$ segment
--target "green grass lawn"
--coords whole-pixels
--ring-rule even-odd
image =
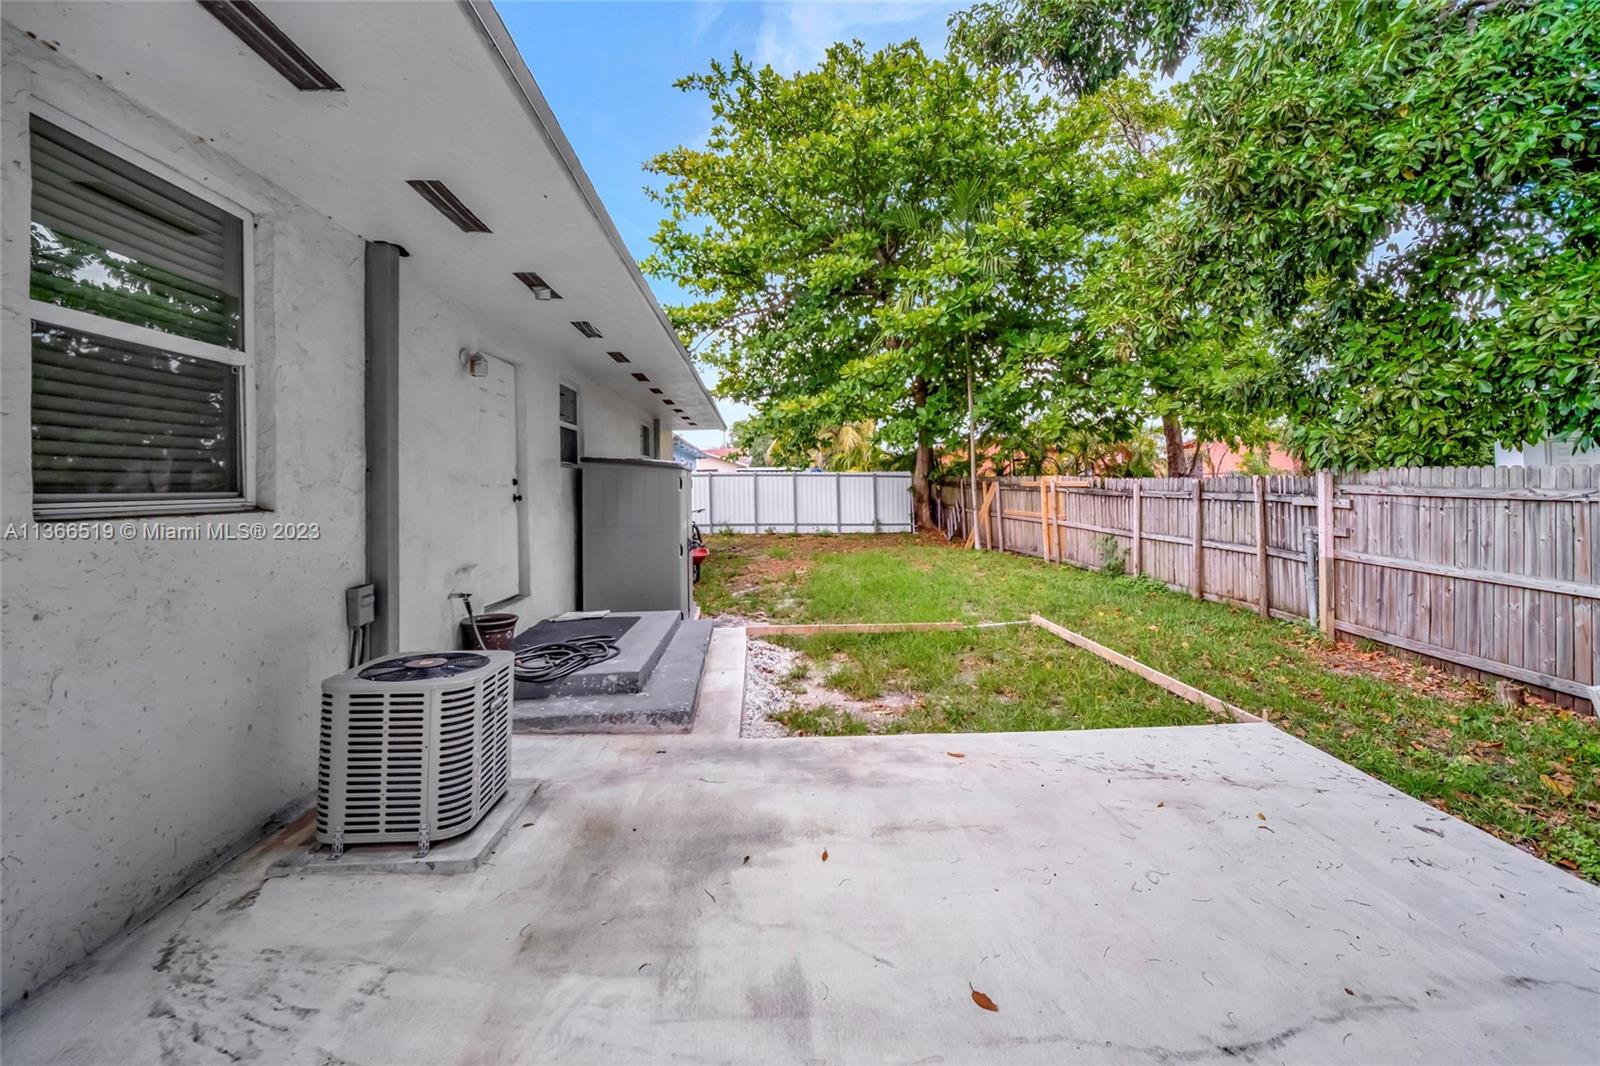
[[[1201,724],[1226,720],[1166,692],[1030,625],[1005,629],[770,638],[801,651],[821,671],[826,669],[826,687],[856,700],[871,701],[893,693],[913,694],[916,703],[871,732],[1003,731]],[[832,735],[869,732],[869,723],[836,707],[803,707],[776,716],[787,727],[800,733]]]
[[[1600,882],[1600,729],[1595,719],[1539,704],[1514,709],[1497,706],[1481,687],[1440,678],[1435,672],[1341,645],[1334,648],[1302,626],[1260,619],[1255,613],[1200,601],[1136,579],[1113,578],[1033,559],[960,550],[932,537],[716,535],[697,595],[706,614],[729,613],[784,622],[1003,621],[1038,613],[1250,711],[1268,711],[1281,727],[1384,781],[1568,869]],[[806,654],[816,660],[843,653],[864,691],[892,688],[897,669],[935,681],[944,693],[905,717],[909,729],[988,730],[1007,717],[1005,694],[1106,683],[1114,668],[1078,665],[1087,655],[1071,648],[1051,655],[1044,636],[1002,632],[917,634],[863,644],[864,638],[807,638]],[[1151,685],[1107,693],[1105,720],[1089,721],[1083,701],[1060,695],[1032,720],[1005,728],[1158,724],[1169,697]],[[941,646],[927,637],[944,637],[955,654],[995,658],[963,678],[960,666],[933,666]],[[1142,690],[1150,704],[1143,720],[1130,711]]]

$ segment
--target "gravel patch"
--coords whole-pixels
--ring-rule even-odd
[[[782,688],[783,682],[803,657],[800,652],[751,637],[747,642],[746,681],[740,736],[752,738],[773,738],[790,736],[788,730],[768,717],[769,713],[781,711],[792,702],[792,696]]]

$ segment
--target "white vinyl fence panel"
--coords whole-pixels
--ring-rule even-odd
[[[911,474],[903,472],[840,473],[805,471],[695,472],[692,501],[696,520],[706,532],[830,532],[843,533],[910,532],[912,528]]]

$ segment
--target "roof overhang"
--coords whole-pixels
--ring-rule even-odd
[[[39,3],[22,0],[5,4],[3,20],[50,43],[61,55],[366,239],[397,242],[411,253],[405,271],[467,308],[486,336],[526,347],[520,354],[552,359],[566,372],[657,409],[674,428],[722,428],[724,424],[682,343],[658,304],[492,4],[485,2],[372,3],[262,1],[258,7],[342,87],[342,91],[299,91],[199,3]],[[406,182],[438,179],[490,229],[487,233],[463,232]],[[518,273],[535,272],[563,298],[538,301]],[[589,338],[573,327],[575,320],[593,323],[602,336]],[[685,412],[676,417],[662,399]]]

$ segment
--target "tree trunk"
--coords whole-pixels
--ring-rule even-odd
[[[914,522],[917,529],[931,529],[935,527],[932,504],[930,479],[933,467],[933,448],[927,429],[923,426],[918,432],[912,483],[912,490],[914,501]],[[920,411],[925,407],[928,393],[927,381],[918,376],[913,382],[912,396],[915,408]]]
[[[1182,427],[1177,415],[1167,414],[1162,416],[1162,430],[1166,451],[1167,477],[1187,477],[1191,471],[1190,464],[1184,447]],[[1198,460],[1198,446],[1195,456]]]

